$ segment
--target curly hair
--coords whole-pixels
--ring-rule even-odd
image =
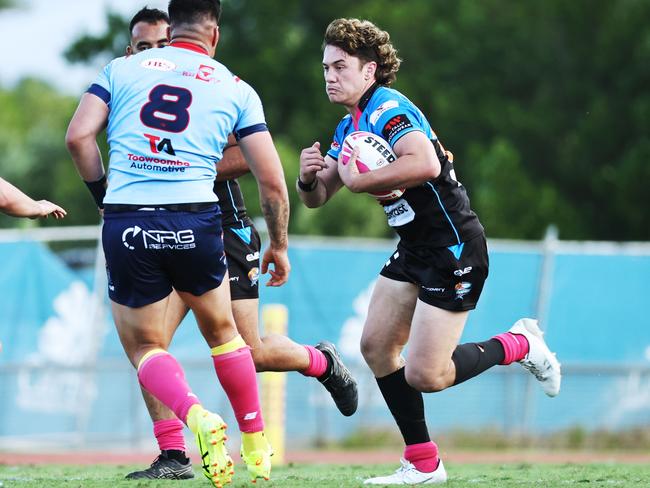
[[[372,22],[365,20],[340,18],[331,22],[328,26],[325,33],[323,47],[330,45],[338,47],[350,55],[360,58],[364,63],[372,61],[377,63],[375,78],[378,84],[388,86],[394,82],[402,60],[397,57],[397,51],[390,42],[390,35],[376,26]]]

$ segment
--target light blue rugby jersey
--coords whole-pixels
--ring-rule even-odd
[[[389,224],[399,235],[402,243],[411,248],[461,246],[458,252],[462,252],[462,244],[483,232],[483,228],[471,207],[464,187],[456,179],[453,164],[453,156],[444,149],[423,113],[406,97],[394,89],[376,85],[369,89],[360,100],[354,117],[348,115],[342,119],[336,128],[333,141],[327,153],[337,161],[345,137],[353,131],[368,131],[380,136],[392,147],[405,135],[414,131],[421,131],[431,140],[441,165],[439,176],[418,186],[408,188],[399,199],[382,202]]]
[[[215,163],[220,160],[229,134],[234,132],[238,138],[267,129],[260,99],[252,88],[229,71],[225,66],[211,58],[200,48],[190,44],[182,43],[162,48],[150,49],[135,55],[115,59],[105,67],[88,91],[105,101],[110,109],[107,130],[110,158],[107,193],[103,203],[126,204],[174,204],[218,201],[212,186],[216,175]]]
[[[350,133],[357,131],[365,131],[373,133],[385,139],[392,148],[399,139],[408,133],[414,131],[421,131],[431,140],[436,140],[437,138],[425,116],[409,99],[396,90],[379,85],[377,88],[368,92],[369,98],[362,99],[359,104],[359,109],[354,118],[349,114],[344,117],[336,128],[332,144],[327,153],[331,157],[337,160],[344,140]],[[395,119],[395,125],[387,128],[388,122]],[[395,117],[407,115],[408,120],[401,120]]]

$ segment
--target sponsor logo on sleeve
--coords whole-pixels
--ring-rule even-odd
[[[339,151],[340,149],[340,144],[335,140],[333,140],[331,144],[331,150],[334,151]]]
[[[376,124],[383,113],[392,108],[395,108],[399,106],[398,102],[395,100],[390,100],[383,103],[377,107],[374,112],[370,115],[369,120],[372,125]]]
[[[412,127],[413,126],[410,120],[406,114],[400,114],[391,118],[384,126],[382,130],[382,134],[384,138],[391,144],[393,139],[399,134],[403,131]]]

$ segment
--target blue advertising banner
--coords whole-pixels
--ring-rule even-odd
[[[552,273],[543,294],[540,290],[545,255],[539,250],[506,249],[497,245],[490,252],[490,275],[477,309],[471,313],[462,341],[484,340],[509,328],[518,318],[543,313],[547,340],[566,368],[561,395],[554,399],[547,398],[518,365],[493,369],[481,377],[441,393],[426,395],[427,416],[432,431],[489,427],[507,431],[516,427],[540,433],[580,425],[586,428],[621,428],[646,422],[650,413],[650,322],[644,306],[650,293],[650,253],[615,253],[563,252],[561,245],[552,256]],[[126,359],[112,323],[105,289],[93,290],[92,271],[77,272],[68,268],[48,247],[38,242],[0,243],[0,343],[0,439],[82,433],[80,442],[90,442],[89,432],[116,439],[149,437],[152,430],[140,394],[135,372]],[[290,281],[282,288],[267,288],[261,278],[261,305],[280,303],[289,308],[289,336],[300,344],[315,344],[324,338],[335,343],[360,384],[360,411],[350,419],[341,416],[318,381],[290,372],[287,383],[287,435],[298,443],[309,443],[316,439],[339,439],[365,427],[395,429],[373,378],[359,352],[359,341],[375,279],[394,248],[393,241],[369,245],[361,241],[295,241],[290,250],[292,269]],[[204,403],[232,420],[229,406],[214,373],[208,349],[190,313],[177,332],[171,351],[185,366],[189,382]]]

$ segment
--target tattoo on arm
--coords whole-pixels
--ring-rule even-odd
[[[266,200],[262,202],[261,206],[267,225],[269,237],[274,246],[287,248],[288,244],[287,230],[289,215],[289,207],[287,202],[283,200]]]

